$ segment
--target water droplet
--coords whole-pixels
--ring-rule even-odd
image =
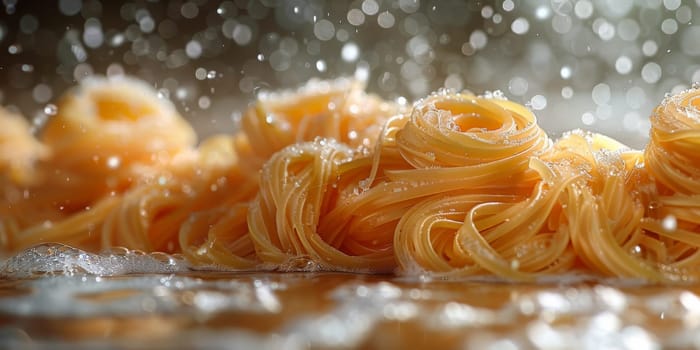
[[[180,11],[181,15],[185,18],[190,19],[196,18],[199,12],[199,9],[196,3],[191,1],[185,3],[181,6]]]
[[[545,96],[541,95],[534,95],[530,101],[530,106],[535,110],[541,110],[547,107],[547,100]]]
[[[582,123],[585,125],[589,126],[594,124],[596,120],[595,115],[590,112],[586,112],[582,114],[581,119]]]
[[[481,9],[481,13],[482,17],[486,19],[491,18],[492,15],[493,17],[494,12],[493,8],[490,6],[486,5]]]
[[[673,215],[667,215],[662,221],[662,226],[664,230],[668,232],[672,232],[676,230],[677,228],[677,220],[675,216]]]
[[[501,14],[497,13],[493,15],[492,19],[493,23],[498,24],[502,22],[502,18]]]
[[[660,65],[654,62],[647,62],[642,68],[641,75],[644,81],[650,84],[653,84],[659,81],[662,75],[662,71]]]
[[[616,71],[620,74],[627,74],[631,72],[633,64],[630,58],[626,56],[622,56],[618,57],[615,63],[615,67]]]
[[[379,6],[377,2],[374,0],[364,0],[361,6],[363,12],[366,14],[371,16],[376,14],[379,10]]]
[[[573,89],[569,86],[566,86],[562,88],[561,93],[562,97],[566,99],[568,99],[572,98],[574,93]]]
[[[359,26],[363,24],[365,20],[365,16],[363,12],[361,10],[357,9],[351,9],[347,14],[347,19],[349,23],[355,26]]]
[[[571,78],[572,74],[572,69],[568,66],[563,66],[560,70],[560,75],[562,78],[563,79],[567,79]]]
[[[320,72],[325,72],[326,68],[326,64],[324,60],[318,60],[315,65],[316,65],[316,69]]]
[[[195,78],[198,80],[203,80],[206,78],[207,72],[205,68],[200,67],[195,70]]]
[[[253,34],[251,29],[247,25],[239,23],[235,25],[232,35],[233,40],[239,45],[247,45],[251,41]]]
[[[668,35],[671,35],[677,32],[678,28],[678,24],[676,20],[671,18],[667,18],[662,22],[661,27],[662,32]]]
[[[529,29],[529,23],[526,18],[523,17],[519,17],[513,21],[511,25],[511,29],[514,33],[519,35],[523,35],[527,33]]]
[[[111,156],[107,159],[106,163],[108,168],[113,169],[115,169],[119,167],[121,162],[121,159],[117,156]]]
[[[13,45],[8,46],[8,53],[12,54],[12,55],[20,53],[22,51],[20,46],[18,45],[13,44]]]
[[[211,104],[211,101],[209,97],[207,96],[201,96],[198,100],[198,105],[200,109],[205,110],[209,108]]]
[[[600,83],[595,86],[592,91],[592,98],[594,102],[598,105],[606,105],[611,99],[611,91],[610,86],[604,83]]]
[[[551,14],[551,9],[547,6],[543,5],[536,7],[535,13],[535,17],[540,20],[543,20],[548,18]]]
[[[330,40],[334,37],[335,33],[335,27],[332,22],[326,19],[323,19],[315,23],[313,32],[316,37],[317,38],[322,41],[326,41]]]
[[[32,92],[32,96],[35,102],[41,103],[45,103],[49,100],[50,100],[53,94],[52,90],[50,86],[45,84],[38,84],[33,88]]]
[[[681,0],[663,0],[663,4],[666,9],[670,11],[674,11],[679,8],[681,4]]]
[[[512,11],[515,7],[515,3],[511,0],[505,0],[502,5],[503,10],[507,12],[508,12]]]
[[[597,33],[602,40],[607,41],[611,40],[615,35],[616,30],[614,26],[610,23],[604,20],[600,23],[598,27]]]
[[[44,108],[44,113],[47,115],[56,115],[58,110],[57,106],[53,104],[47,104]]]
[[[63,14],[67,16],[72,16],[77,14],[81,11],[82,5],[82,1],[78,0],[59,0],[58,3],[59,11]]]
[[[201,44],[197,41],[196,40],[192,40],[187,43],[185,50],[186,53],[189,58],[195,59],[200,57],[202,53],[202,48]]]
[[[594,9],[593,5],[590,1],[586,0],[582,0],[577,2],[574,8],[574,11],[577,17],[581,19],[585,19],[589,18],[592,14]]]
[[[395,18],[389,11],[385,11],[380,14],[377,19],[379,26],[385,29],[388,29],[394,26],[395,22]]]
[[[511,79],[508,86],[509,90],[513,95],[517,96],[521,96],[526,94],[527,93],[529,84],[527,80],[521,77],[516,76]]]
[[[368,63],[366,62],[360,62],[357,66],[354,75],[355,79],[359,80],[360,81],[366,82],[369,77],[369,70],[370,68]]]
[[[478,50],[484,48],[488,42],[488,38],[486,34],[486,33],[481,30],[474,30],[470,35],[469,42],[473,48]]]
[[[637,39],[639,35],[641,30],[639,25],[636,21],[632,19],[627,18],[622,20],[618,23],[618,35],[624,40],[629,41],[633,41]]]
[[[341,57],[344,61],[349,62],[353,62],[358,59],[359,55],[360,52],[358,47],[355,43],[351,42],[348,42],[342,47],[341,52]],[[320,68],[319,71],[321,71]]]
[[[648,40],[643,43],[642,47],[642,51],[647,58],[656,54],[658,50],[658,46],[655,41],[651,40]]]

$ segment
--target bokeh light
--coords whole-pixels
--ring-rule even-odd
[[[500,90],[509,98],[532,107],[544,128],[554,135],[578,127],[609,134],[634,147],[642,147],[648,140],[648,114],[667,92],[683,90],[700,78],[700,28],[695,20],[700,14],[697,1],[665,0],[641,1],[568,0],[538,1],[531,0],[480,2],[422,0],[357,0],[348,2],[259,0],[214,2],[202,0],[143,1],[61,0],[51,3],[4,1],[0,7],[0,103],[33,119],[66,90],[88,75],[133,75],[152,83],[162,96],[173,99],[182,114],[195,123],[202,136],[235,130],[234,116],[262,89],[292,88],[314,77],[327,78],[358,75],[367,77],[368,89],[386,98],[412,101],[440,88],[467,89],[477,93]]]

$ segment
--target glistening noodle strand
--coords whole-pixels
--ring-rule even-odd
[[[407,106],[387,101],[365,92],[363,84],[354,80],[312,81],[295,91],[261,94],[242,117],[239,130],[231,135],[216,135],[197,145],[194,131],[167,100],[158,97],[151,87],[132,78],[88,78],[58,101],[58,113],[34,136],[22,117],[0,110],[0,248],[10,253],[44,242],[58,242],[93,251],[122,247],[149,252],[181,253],[194,265],[250,270],[280,267],[299,259],[312,262],[322,269],[372,273],[428,274],[451,279],[487,274],[521,282],[572,271],[604,276],[675,282],[700,280],[700,93],[697,87],[666,98],[651,115],[650,142],[643,151],[633,150],[606,136],[575,130],[553,142],[539,126],[532,111],[495,93],[480,96],[443,90]]]

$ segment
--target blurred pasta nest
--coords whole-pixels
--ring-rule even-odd
[[[197,142],[195,132],[169,101],[158,96],[150,86],[132,78],[88,78],[58,101],[58,111],[35,137],[23,117],[0,110],[0,246],[10,253],[44,242],[59,242],[96,252],[114,247],[183,254],[192,264],[235,269],[279,268],[303,258],[322,269],[361,272],[392,272],[450,277],[494,275],[510,280],[533,280],[540,276],[575,271],[604,276],[641,278],[653,281],[700,280],[700,161],[697,151],[700,141],[700,91],[692,89],[667,98],[653,112],[650,144],[642,151],[633,150],[606,136],[574,130],[553,141],[542,131],[532,111],[495,93],[481,95],[441,90],[407,107],[365,92],[362,82],[343,78],[331,81],[313,80],[296,90],[260,93],[244,114],[237,131]]]

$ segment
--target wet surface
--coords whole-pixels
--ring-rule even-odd
[[[0,282],[0,342],[4,347],[73,348],[279,348],[295,349],[316,348],[472,348],[476,349],[555,348],[597,348],[644,349],[693,347],[700,343],[700,286],[679,285],[675,286],[648,285],[639,281],[601,280],[582,275],[552,277],[535,284],[512,284],[486,278],[456,281],[439,280],[426,276],[409,277],[321,272],[241,272],[195,271],[184,265],[175,273],[147,273],[173,265],[166,260],[148,265],[149,255],[126,258],[131,252],[97,262],[89,254],[63,247],[62,253],[50,255],[46,252],[57,247],[50,245],[26,252],[2,265],[3,278]],[[116,267],[141,262],[143,269],[125,274]],[[98,264],[108,271],[118,271],[113,274],[93,273]],[[72,259],[84,263],[79,270],[69,263]],[[22,260],[22,273],[10,271]]]

